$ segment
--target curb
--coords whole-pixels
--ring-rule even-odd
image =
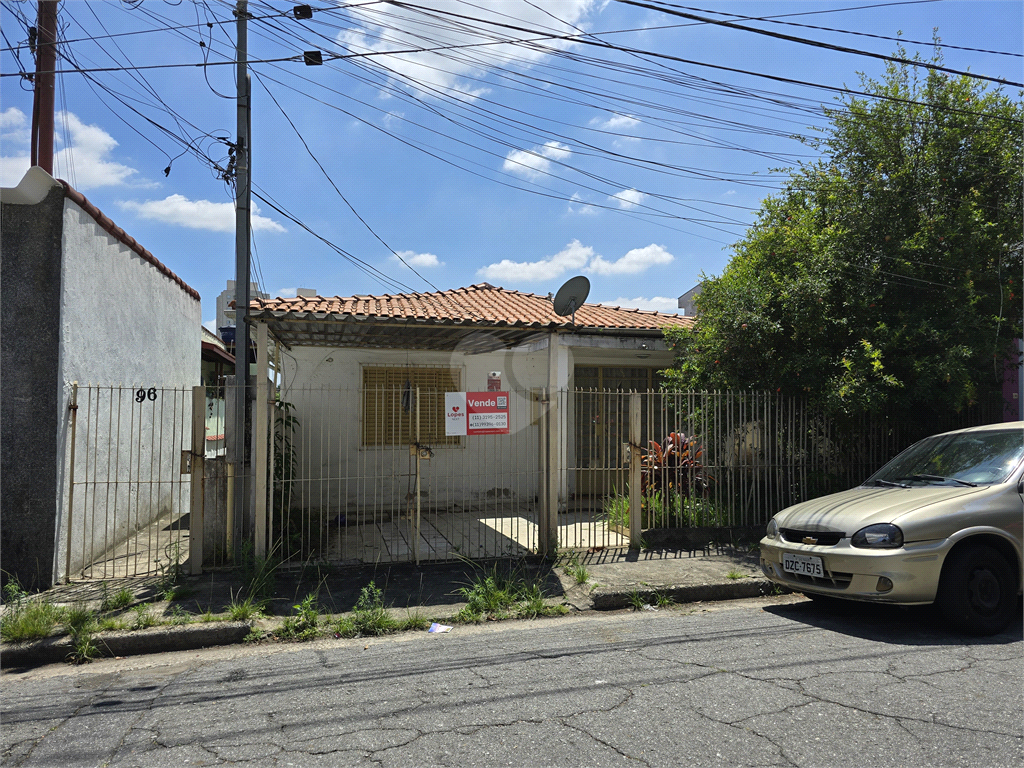
[[[746,578],[730,583],[706,584],[657,588],[647,587],[628,592],[619,591],[607,592],[596,591],[591,597],[593,608],[597,610],[614,610],[631,607],[631,599],[635,594],[651,604],[657,596],[669,597],[677,604],[687,603],[721,601],[764,596],[772,592],[774,585],[766,579]]]
[[[142,630],[99,633],[92,636],[102,657],[118,657],[188,650],[242,643],[255,624],[248,622],[210,622],[212,623],[154,627]],[[632,607],[631,599],[636,594],[649,603],[654,603],[657,596],[668,597],[678,604],[719,601],[757,597],[771,593],[776,586],[766,579],[746,578],[735,582],[663,587],[646,587],[636,590],[598,591],[589,596],[590,606],[582,609],[607,611]],[[65,662],[75,649],[70,636],[0,645],[0,668],[28,667]]]
[[[102,657],[126,656],[196,649],[207,647],[241,643],[252,628],[248,622],[216,622],[208,624],[157,627],[142,630],[99,633],[92,637]],[[46,664],[64,662],[74,650],[74,645],[70,636],[3,645],[0,655],[0,668],[36,666]]]

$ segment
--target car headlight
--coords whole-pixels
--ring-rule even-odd
[[[774,539],[778,537],[779,533],[779,527],[777,522],[774,517],[772,520],[770,520],[767,526],[766,533],[767,538]]]
[[[904,542],[903,534],[900,528],[892,524],[883,524],[870,525],[857,531],[851,538],[852,546],[860,548],[895,549],[902,547]]]

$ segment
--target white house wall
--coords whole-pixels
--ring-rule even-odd
[[[92,443],[108,452],[104,459],[110,467],[139,467],[141,472],[156,471],[163,477],[176,476],[181,447],[190,447],[190,417],[184,410],[191,399],[168,390],[189,388],[200,383],[201,303],[147,260],[108,233],[78,204],[67,198],[63,211],[61,321],[58,366],[60,414],[58,455],[66,458],[59,466],[57,511],[61,518],[57,546],[57,572],[63,574],[65,560],[68,475],[69,406],[73,384],[123,387],[116,410],[123,422],[138,418],[134,439],[126,439],[125,425],[117,426],[105,416],[107,404],[90,426]],[[134,504],[131,520],[125,515],[115,522],[103,520],[108,530],[114,525],[113,539],[120,540],[158,517],[177,511],[189,498],[163,482]],[[75,498],[77,519],[73,520],[72,573],[82,567],[83,537],[97,533],[84,523],[84,499]],[[79,448],[76,455],[75,480],[85,479],[88,452]],[[143,403],[134,405],[133,393],[140,388],[148,393]],[[86,416],[80,409],[78,429],[83,429]]]
[[[461,446],[433,446],[434,458],[421,463],[423,504],[436,506],[471,505],[500,498],[515,503],[532,503],[538,494],[541,463],[535,394],[548,383],[548,351],[533,352],[515,351],[480,354],[413,352],[380,350],[296,348],[282,356],[282,398],[294,404],[300,426],[295,438],[302,478],[330,477],[326,484],[309,483],[296,492],[303,507],[340,511],[362,505],[384,510],[401,507],[407,501],[414,472],[408,446],[362,447],[362,369],[367,366],[426,366],[460,369],[463,391],[486,391],[489,372],[502,372],[502,389],[510,392],[510,435],[464,437]]]

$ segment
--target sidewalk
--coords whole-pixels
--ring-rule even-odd
[[[540,580],[550,603],[565,605],[571,612],[628,608],[639,601],[651,604],[667,599],[677,604],[745,598],[771,593],[773,587],[760,573],[757,548],[711,547],[704,549],[591,550],[564,557],[556,564],[538,559],[521,562],[522,575]],[[465,605],[458,590],[494,563],[412,563],[322,569],[279,570],[274,580],[274,598],[269,602],[268,613],[277,619],[290,615],[295,604],[315,592],[322,612],[338,614],[350,611],[370,581],[383,591],[385,603],[398,618],[413,613],[443,623]],[[103,597],[128,587],[138,602],[153,602],[152,610],[167,617],[189,613],[224,614],[245,585],[238,571],[220,571],[182,580],[189,596],[171,603],[163,601],[158,580],[123,579],[74,583],[55,587],[46,594],[52,602],[98,609]],[[249,631],[249,625],[241,622],[212,622],[159,627],[101,635],[112,656],[191,649],[240,642]],[[67,638],[4,646],[1,660],[3,668],[61,661],[67,654]],[[583,568],[568,568],[570,562]]]

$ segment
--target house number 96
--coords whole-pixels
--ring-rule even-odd
[[[145,400],[156,401],[157,397],[157,391],[155,387],[152,387],[147,390],[140,388],[135,393],[135,400],[138,404],[144,402]]]

